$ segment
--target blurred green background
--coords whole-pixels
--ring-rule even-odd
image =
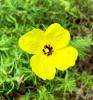
[[[93,43],[92,36],[93,38],[93,0],[0,0],[0,100],[81,100],[93,100],[93,68],[93,53],[91,53],[92,49],[91,46]],[[22,51],[18,46],[18,40],[20,36],[33,29],[34,28],[39,28],[44,30],[51,24],[56,22],[59,23],[70,31],[72,38],[71,45],[75,46],[78,49],[79,53],[79,58],[76,65],[72,68],[65,72],[62,72],[58,71],[54,80],[50,81],[43,81],[34,75],[35,74],[31,71],[31,67],[29,65],[29,60],[31,56]]]

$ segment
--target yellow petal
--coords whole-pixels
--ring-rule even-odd
[[[70,67],[75,65],[75,62],[77,58],[78,54],[77,50],[74,48],[70,46],[69,46],[65,48],[64,49],[59,51],[55,54],[55,57],[56,61],[55,59],[56,67],[56,68],[63,71],[69,68]]]
[[[42,50],[45,43],[44,44],[45,40],[45,35],[44,31],[43,31],[39,29],[33,29],[33,30],[25,34],[19,38],[19,44],[20,48],[28,53],[33,54],[35,54],[41,52],[41,50]]]
[[[70,33],[59,24],[57,23],[53,23],[55,24],[52,24],[48,27],[46,31],[47,43],[50,44],[56,49],[62,48],[68,45],[70,40]]]
[[[40,55],[36,55],[32,56],[31,60],[30,61],[31,67],[32,65],[32,70],[36,75],[44,80],[49,79],[50,80],[54,78],[56,72],[56,68],[54,67],[53,60],[52,61],[51,57],[46,56],[42,54],[38,54]]]

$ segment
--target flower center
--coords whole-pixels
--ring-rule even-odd
[[[53,51],[54,53],[53,47],[48,44],[49,45],[45,45],[43,51],[44,54],[48,56],[52,55]]]

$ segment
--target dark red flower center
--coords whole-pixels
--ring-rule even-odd
[[[48,56],[52,55],[52,54],[54,51],[52,46],[48,44],[49,45],[45,45],[43,51],[44,54]]]

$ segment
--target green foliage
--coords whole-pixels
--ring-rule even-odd
[[[61,79],[62,78],[57,77],[58,82],[59,80],[59,85],[58,83],[56,88],[55,86],[55,91],[60,91],[66,93],[66,92],[70,92],[70,93],[75,90],[76,86],[76,84],[75,79],[74,79],[69,76],[71,74],[67,72],[69,71],[66,71],[66,75],[65,78]]]
[[[57,22],[59,23],[70,31],[71,35],[82,35],[82,33],[92,33],[91,30],[93,29],[93,25],[92,18],[93,18],[92,11],[93,11],[92,0],[0,0],[0,95],[5,96],[7,100],[11,100],[15,98],[12,94],[19,93],[19,98],[23,100],[24,97],[26,99],[24,100],[29,100],[30,97],[31,99],[32,100],[50,100],[48,99],[54,100],[58,98],[59,98],[59,94],[56,93],[56,96],[54,92],[61,92],[61,99],[66,98],[64,94],[69,93],[67,94],[71,93],[76,90],[76,81],[78,80],[82,80],[82,85],[87,85],[90,87],[92,86],[91,75],[86,73],[87,74],[82,74],[77,71],[75,73],[76,68],[72,68],[66,75],[65,78],[62,78],[62,71],[61,73],[56,75],[55,79],[51,81],[43,81],[36,77],[32,71],[29,65],[29,60],[31,56],[30,56],[24,52],[18,47],[18,43],[17,43],[20,36],[26,32],[31,30],[35,27],[37,28],[46,29],[48,25],[52,23]],[[78,49],[80,59],[83,60],[85,56],[87,56],[90,50],[90,48],[93,42],[92,37],[93,36],[88,36],[83,37],[77,36],[71,41],[71,45]],[[24,91],[26,87],[26,90],[24,94],[20,94],[20,87],[24,84],[26,85],[22,87]],[[87,19],[86,16],[90,16]]]
[[[30,100],[30,93],[26,93],[25,95],[21,95],[15,99],[22,100]]]
[[[92,81],[93,76],[92,76],[86,72],[83,72],[79,77],[78,76],[79,80],[81,80],[82,84],[83,88],[84,86],[93,88],[93,79]]]
[[[45,87],[41,87],[38,91],[38,95],[36,100],[38,99],[39,100],[55,100],[53,96]]]
[[[78,51],[79,57],[81,60],[85,60],[84,59],[87,55],[89,53],[90,49],[93,44],[92,36],[86,36],[82,38],[83,37],[78,36],[76,37],[71,41],[71,45],[77,49]]]

